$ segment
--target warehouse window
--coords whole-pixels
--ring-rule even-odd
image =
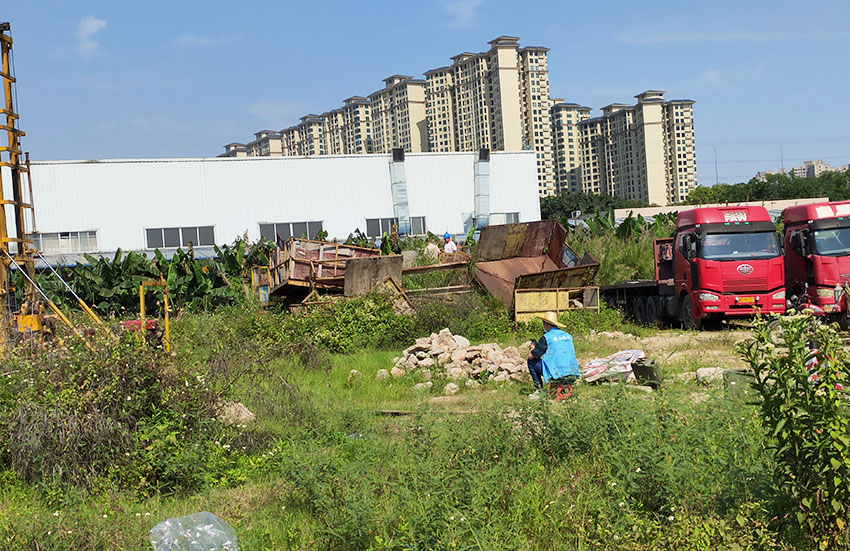
[[[45,233],[29,234],[27,237],[33,241],[33,248],[45,254],[53,254],[87,252],[94,252],[98,251],[96,231],[75,231],[73,232],[49,232]]]
[[[519,222],[519,212],[507,212],[505,213],[491,213],[489,223],[492,225],[510,224]]]
[[[367,237],[381,237],[385,233],[390,234],[392,230],[392,226],[398,223],[397,218],[381,218],[377,219],[366,219]]]
[[[275,242],[278,236],[284,241],[293,237],[300,238],[306,235],[308,239],[315,239],[323,229],[323,221],[311,221],[307,222],[259,223],[261,238]]]
[[[425,235],[426,232],[425,217],[411,217],[410,221],[411,223],[411,235]]]
[[[211,246],[215,244],[214,233],[214,226],[200,226],[198,227],[180,227],[158,228],[149,228],[145,230],[147,249],[170,248],[187,247],[190,243],[194,246]]]

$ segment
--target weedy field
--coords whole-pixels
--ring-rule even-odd
[[[453,303],[425,304],[414,318],[397,317],[378,296],[320,310],[301,318],[242,307],[182,316],[174,326],[176,356],[138,348],[132,340],[101,348],[98,356],[73,348],[17,359],[0,369],[0,546],[4,549],[150,549],[148,533],[156,522],[205,510],[223,517],[236,529],[242,549],[400,550],[405,549],[795,549],[817,544],[795,518],[795,505],[777,479],[779,460],[770,448],[775,437],[764,429],[753,388],[733,380],[702,385],[691,376],[698,367],[745,367],[735,344],[753,335],[749,329],[732,329],[699,333],[634,327],[613,311],[573,314],[562,318],[575,337],[579,361],[637,347],[659,362],[665,380],[659,391],[647,392],[625,385],[577,385],[573,398],[561,403],[528,400],[531,385],[491,383],[443,397],[439,381],[427,393],[412,390],[421,374],[380,382],[374,376],[417,337],[445,327],[476,342],[520,343],[540,333],[540,326],[514,328],[505,314],[483,299],[472,297]],[[222,401],[240,401],[258,416],[256,422],[229,424],[216,420]]]

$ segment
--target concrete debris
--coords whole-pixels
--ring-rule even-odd
[[[348,383],[351,384],[355,382],[360,380],[362,377],[362,373],[356,369],[352,369],[349,374],[348,379]]]
[[[418,383],[413,386],[413,390],[418,391],[425,391],[429,390],[433,387],[433,383],[431,381],[427,381],[422,383]]]
[[[380,382],[382,381],[386,381],[389,377],[390,376],[389,372],[385,369],[379,369],[376,373],[376,380]]]
[[[231,425],[245,424],[256,420],[256,415],[251,412],[246,406],[239,402],[226,402],[220,406],[218,413],[218,418],[224,423]]]
[[[458,385],[456,385],[456,384],[451,382],[446,384],[443,390],[443,394],[447,396],[449,396],[454,395],[458,393],[459,389]]]
[[[509,346],[503,349],[497,343],[488,343],[471,346],[469,340],[461,336],[453,334],[446,328],[437,333],[432,333],[429,337],[419,338],[398,357],[393,359],[392,377],[401,378],[404,374],[420,370],[426,380],[436,377],[457,381],[466,381],[466,386],[474,388],[484,380],[490,380],[498,383],[514,381],[521,382],[530,382],[530,376],[527,370],[526,363],[530,343],[526,343],[519,347]]]
[[[710,384],[716,381],[723,381],[725,370],[724,368],[716,367],[710,367],[706,368],[701,368],[696,371],[696,380],[701,383],[706,384]]]

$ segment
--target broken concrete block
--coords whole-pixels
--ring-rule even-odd
[[[389,377],[390,376],[389,372],[385,369],[379,369],[376,373],[376,380],[380,382],[381,381],[386,381]]]
[[[696,380],[704,384],[710,384],[715,381],[722,381],[724,376],[725,369],[717,367],[709,367],[707,368],[701,368],[696,371]]]
[[[443,390],[443,395],[449,396],[457,394],[460,390],[458,385],[450,382],[446,384]]]
[[[390,373],[391,373],[392,377],[399,379],[403,377],[407,373],[404,369],[393,367]]]

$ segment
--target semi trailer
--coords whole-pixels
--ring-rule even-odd
[[[601,287],[600,292],[609,305],[619,307],[632,315],[640,323],[655,324],[665,321],[679,321],[685,328],[694,329],[718,324],[724,319],[748,317],[758,313],[784,313],[786,308],[785,265],[779,236],[767,210],[759,206],[740,206],[736,207],[702,207],[679,212],[674,236],[654,241],[655,279],[630,281]]]

